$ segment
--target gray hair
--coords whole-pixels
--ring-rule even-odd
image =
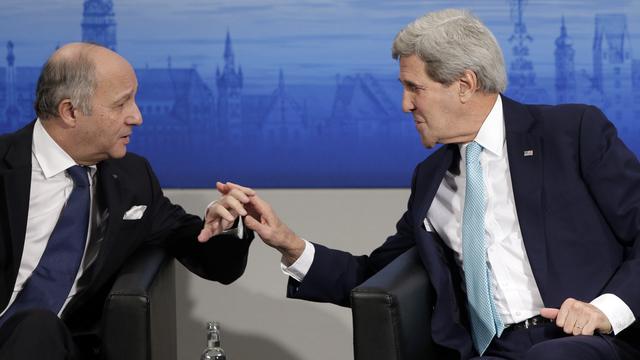
[[[447,9],[439,11],[428,13],[409,24],[397,34],[392,46],[392,57],[397,60],[402,56],[417,55],[426,65],[426,72],[431,79],[448,86],[460,78],[466,70],[471,70],[477,75],[479,90],[486,93],[495,93],[502,92],[506,89],[507,79],[502,52],[493,34],[479,19],[468,11],[457,9]]]
[[[95,65],[88,55],[85,49],[71,56],[51,56],[44,65],[38,80],[36,91],[36,99],[34,105],[37,116],[42,119],[46,119],[59,116],[58,106],[64,99],[70,99],[71,103],[85,115],[92,115],[91,101],[96,87],[96,76]]]

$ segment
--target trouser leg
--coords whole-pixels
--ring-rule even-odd
[[[474,358],[476,360],[504,359],[509,360],[596,360],[635,360],[640,359],[640,345],[623,336],[596,335],[592,336],[571,336],[566,334],[554,324],[549,324],[526,329],[506,330],[500,338],[495,338],[483,356]]]
[[[62,321],[52,312],[45,310],[30,310],[17,313],[5,321],[0,330],[0,359],[7,360],[39,360],[43,359],[62,360],[79,360],[77,349],[68,330]]]

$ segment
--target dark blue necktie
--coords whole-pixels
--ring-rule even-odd
[[[74,181],[74,187],[61,213],[57,223],[50,237],[43,254],[37,266],[12,305],[0,319],[0,325],[14,314],[22,310],[35,309],[46,309],[58,314],[68,296],[76,277],[83,255],[87,236],[90,208],[90,188],[86,168],[76,165],[66,170]]]

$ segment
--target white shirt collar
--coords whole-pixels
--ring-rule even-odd
[[[483,123],[474,140],[487,150],[498,156],[502,156],[505,139],[505,129],[501,97],[499,94],[492,109]]]
[[[55,141],[47,132],[42,124],[40,119],[37,119],[34,126],[32,151],[42,170],[44,175],[47,179],[60,173],[73,166],[78,165]],[[89,172],[93,175],[97,169],[94,164]]]

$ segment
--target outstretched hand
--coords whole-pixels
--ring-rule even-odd
[[[255,192],[252,188],[245,187],[229,182],[225,183],[217,182],[216,187],[221,196],[219,199],[209,206],[206,213],[204,226],[197,238],[199,242],[206,242],[211,238],[230,228],[239,216],[246,216],[248,213],[245,207],[250,201],[250,197],[255,196]]]
[[[263,200],[257,195],[249,197],[249,201],[245,206],[249,211],[244,220],[246,227],[256,232],[265,243],[281,252],[284,264],[288,266],[294,263],[300,256],[304,250],[305,246],[305,242],[299,237],[284,223],[280,219],[270,205]]]

